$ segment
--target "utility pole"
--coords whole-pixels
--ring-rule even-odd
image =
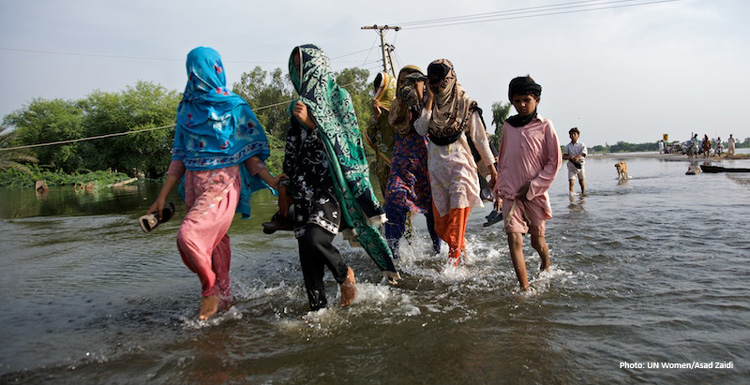
[[[381,44],[381,50],[383,66],[383,71],[391,73],[394,77],[396,76],[393,61],[392,53],[394,48],[393,46],[385,43],[385,31],[392,30],[399,31],[402,27],[394,26],[387,26],[389,25],[382,26],[375,25],[371,26],[365,26],[360,28],[363,30],[377,30],[380,36]]]

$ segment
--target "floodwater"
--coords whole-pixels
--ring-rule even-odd
[[[469,259],[457,269],[446,264],[447,249],[439,256],[431,255],[423,218],[417,216],[412,243],[404,243],[399,264],[404,280],[398,286],[387,285],[365,253],[336,240],[359,281],[359,297],[350,308],[335,307],[308,314],[295,242],[291,233],[263,234],[259,225],[276,211],[272,195],[264,193],[254,196],[253,219],[236,219],[230,231],[233,253],[231,276],[236,303],[230,311],[208,322],[195,321],[201,295],[198,279],[181,262],[174,243],[179,220],[169,222],[144,235],[136,222],[153,200],[160,186],[142,183],[128,189],[75,192],[71,189],[54,189],[45,197],[36,198],[31,190],[2,190],[0,231],[2,243],[0,283],[4,296],[0,322],[0,383],[39,384],[401,384],[744,383],[750,376],[750,241],[750,174],[686,174],[689,162],[623,155],[619,158],[590,157],[586,164],[588,195],[568,197],[565,166],[549,192],[555,217],[547,223],[547,240],[551,249],[552,271],[538,274],[539,259],[526,238],[524,249],[534,291],[520,294],[501,226],[482,227],[489,206],[473,209],[467,232]],[[628,162],[631,179],[619,184],[613,164],[622,158]],[[330,302],[338,300],[338,289],[328,274]],[[750,160],[724,161],[726,167],[750,167]],[[184,206],[178,205],[177,219],[184,215]]]

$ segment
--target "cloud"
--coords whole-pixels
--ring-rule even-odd
[[[657,141],[663,132],[678,140],[694,132],[728,136],[727,128],[744,119],[744,90],[750,87],[750,78],[745,68],[750,59],[748,40],[750,29],[744,19],[750,9],[748,2],[724,0],[709,3],[687,0],[641,6],[424,29],[408,28],[387,34],[387,41],[396,46],[397,65],[416,64],[425,67],[431,60],[444,57],[455,63],[458,79],[487,112],[493,102],[504,101],[510,78],[529,73],[545,87],[540,112],[553,120],[560,133],[575,125],[582,129],[581,140],[591,145],[622,140],[632,142]],[[334,70],[358,66],[379,71],[379,40],[376,32],[360,30],[363,25],[395,24],[519,8],[490,1],[453,2],[444,0],[408,2],[400,1],[363,2],[325,1],[316,3],[280,0],[266,2],[224,1],[78,1],[74,4],[49,0],[20,2],[3,2],[0,23],[0,55],[4,69],[0,77],[5,91],[0,97],[0,115],[22,107],[34,97],[78,99],[97,89],[116,93],[139,80],[153,81],[171,89],[182,90],[185,80],[184,58],[188,51],[198,45],[212,46],[222,53],[230,83],[258,64],[265,69],[285,68],[292,46],[310,42],[320,45],[333,59]],[[523,7],[536,7],[567,2],[537,1],[524,3]],[[750,137],[750,128],[739,127],[734,133],[739,138]]]

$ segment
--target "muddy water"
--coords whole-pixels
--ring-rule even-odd
[[[750,272],[750,174],[684,174],[689,163],[625,156],[633,179],[618,184],[613,164],[619,159],[590,158],[586,164],[588,195],[569,198],[564,167],[550,192],[554,214],[546,231],[554,269],[548,275],[534,272],[540,261],[526,241],[525,252],[534,290],[531,294],[519,294],[502,228],[481,226],[490,207],[475,208],[469,221],[468,240],[469,259],[457,269],[446,264],[447,249],[439,256],[431,255],[423,218],[415,218],[415,238],[403,245],[399,266],[405,279],[396,287],[383,283],[374,264],[361,252],[335,239],[355,271],[361,294],[352,307],[308,313],[294,238],[288,233],[263,235],[259,224],[275,211],[271,194],[255,195],[251,220],[236,219],[230,231],[233,251],[231,278],[237,305],[227,313],[209,322],[195,322],[200,292],[197,278],[182,265],[173,240],[180,221],[168,222],[149,234],[142,234],[135,221],[154,199],[158,186],[141,183],[127,190],[99,190],[89,193],[57,188],[38,200],[31,191],[3,190],[0,211],[1,257],[0,284],[6,297],[0,319],[0,383],[55,384],[106,383],[202,384],[207,383],[325,384],[604,383],[741,383],[750,377],[750,291],[746,282]],[[734,161],[729,167],[750,167],[750,161]],[[338,289],[331,284],[328,295],[334,300]],[[685,363],[693,364],[693,370],[673,367]],[[694,363],[713,363],[711,368],[698,368]],[[185,214],[181,205],[176,219]]]

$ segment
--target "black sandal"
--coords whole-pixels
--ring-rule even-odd
[[[140,217],[139,219],[139,223],[143,231],[147,233],[151,231],[159,225],[171,219],[174,215],[175,209],[175,205],[171,202],[166,204],[161,213],[161,220],[156,216],[156,212],[151,213]]]
[[[263,228],[263,232],[267,234],[272,234],[278,231],[293,231],[293,223],[291,214],[285,217],[281,216],[280,212],[276,212],[273,216],[270,222],[266,222],[262,223]]]

